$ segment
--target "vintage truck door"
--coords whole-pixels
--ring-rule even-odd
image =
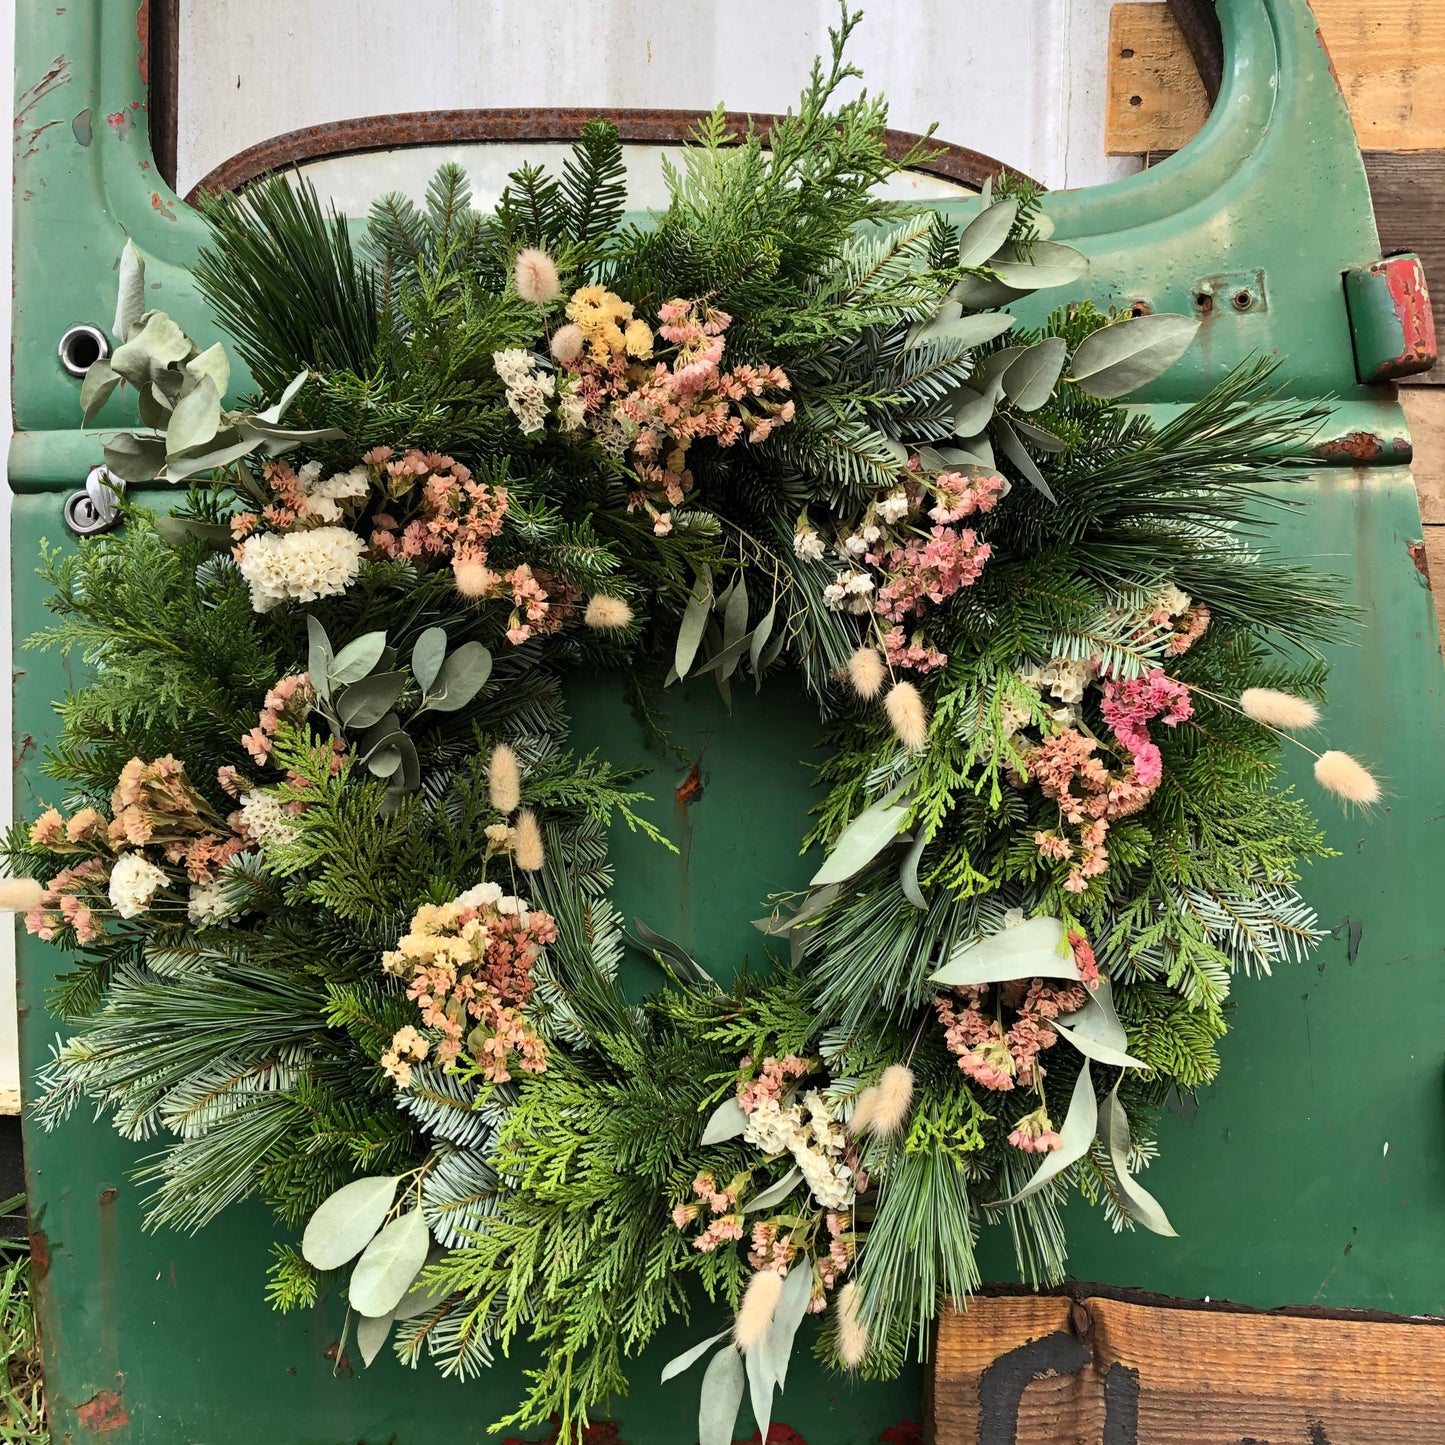
[[[1361,614],[1360,645],[1338,653],[1331,732],[1379,764],[1391,796],[1375,816],[1335,824],[1337,857],[1314,870],[1306,893],[1334,934],[1315,968],[1239,983],[1239,1015],[1221,1086],[1167,1122],[1151,1189],[1167,1200],[1179,1238],[1117,1237],[1080,1214],[1072,1258],[1077,1277],[1268,1306],[1310,1303],[1426,1314],[1445,1302],[1445,1253],[1438,1247],[1445,1132],[1440,1129],[1439,1027],[1429,1006],[1445,916],[1435,881],[1445,785],[1435,764],[1445,719],[1434,614],[1408,546],[1420,533],[1407,432],[1388,380],[1410,361],[1410,296],[1393,306],[1355,139],[1305,0],[1220,0],[1227,55],[1225,87],[1204,134],[1169,162],[1120,182],[1050,198],[1055,229],[1093,259],[1086,293],[1101,305],[1203,313],[1202,343],[1147,398],[1160,411],[1188,402],[1249,354],[1278,354],[1293,393],[1337,399],[1334,419],[1316,441],[1306,506],[1278,529],[1280,545],[1350,577]],[[272,1316],[262,1294],[272,1224],[260,1208],[238,1207],[194,1239],[141,1233],[135,1169],[147,1151],[79,1118],[49,1134],[27,1119],[30,1201],[54,1437],[203,1445],[479,1438],[509,1400],[524,1357],[466,1384],[384,1360],[365,1374],[339,1355],[340,1308],[333,1298],[304,1318]],[[198,216],[162,181],[147,133],[147,109],[174,103],[174,71],[146,33],[176,7],[20,0],[17,48],[13,511],[14,632],[22,640],[46,620],[30,567],[39,545],[104,522],[82,488],[100,453],[97,434],[78,428],[78,378],[106,338],[115,267],[127,236],[146,253],[148,286],[199,337],[213,330],[185,275],[204,234]],[[737,958],[759,950],[748,920],[760,889],[807,872],[790,853],[808,802],[801,768],[759,778],[747,739],[763,730],[804,759],[817,727],[801,700],[776,692],[727,720],[702,689],[680,701],[673,718],[708,776],[700,801],[684,773],[660,772],[653,785],[688,845],[679,864],[622,837],[615,854],[629,916],[646,897],[658,926]],[[811,1445],[860,1445],[923,1411],[917,1368],[895,1385],[853,1387],[800,1364],[779,1414]],[[318,184],[343,188],[342,156],[457,137],[424,116],[413,124],[289,139],[234,162],[230,181],[282,162],[314,162]],[[18,652],[15,733],[35,740],[16,778],[17,814],[41,793],[40,758],[69,679],[50,655]],[[636,1445],[693,1439],[695,1385],[658,1386],[651,1356],[637,1366],[634,1396],[617,1404],[621,1439]],[[30,1098],[56,1029],[43,1004],[57,967],[50,951],[25,939],[21,945],[22,1061]],[[564,138],[566,119],[480,114],[463,134],[483,139]],[[640,743],[619,699],[598,699],[584,740],[626,758]],[[959,197],[982,177],[975,157],[929,194]],[[1005,1239],[985,1244],[986,1273],[1008,1280],[1012,1264]],[[635,140],[667,139],[638,119]],[[1287,1115],[1260,1101],[1288,1097]]]

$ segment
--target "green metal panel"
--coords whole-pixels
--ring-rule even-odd
[[[1350,577],[1364,620],[1359,644],[1337,656],[1330,734],[1379,766],[1391,795],[1375,817],[1332,825],[1339,857],[1316,867],[1305,890],[1335,934],[1311,965],[1240,983],[1222,1080],[1191,1117],[1166,1117],[1150,1186],[1168,1206],[1180,1238],[1111,1237],[1097,1215],[1076,1210],[1074,1264],[1078,1277],[1257,1304],[1314,1303],[1426,1313],[1445,1306],[1445,1252],[1438,1229],[1445,1178],[1439,1031],[1424,1000],[1438,975],[1445,914],[1434,879],[1445,787],[1436,765],[1445,724],[1433,607],[1407,546],[1420,533],[1403,420],[1390,395],[1357,384],[1341,274],[1380,255],[1354,135],[1304,0],[1219,0],[1230,61],[1218,108],[1199,140],[1163,165],[1120,184],[1051,198],[1056,231],[1092,256],[1087,292],[1100,302],[1188,310],[1197,294],[1229,297],[1229,278],[1247,274],[1261,290],[1247,309],[1213,305],[1192,358],[1154,387],[1152,402],[1184,403],[1250,352],[1280,353],[1291,390],[1343,400],[1320,451],[1321,469],[1299,489],[1310,505],[1278,528],[1278,545]],[[236,1209],[194,1239],[142,1234],[132,1169],[147,1151],[79,1119],[51,1135],[26,1130],[47,1364],[57,1438],[151,1445],[476,1440],[517,1394],[520,1359],[467,1386],[382,1359],[365,1375],[332,1364],[341,1311],[332,1299],[304,1318],[271,1316],[260,1296],[271,1224],[260,1208]],[[157,300],[201,336],[211,330],[184,272],[202,236],[199,221],[156,180],[143,126],[144,85],[134,9],[110,0],[18,4],[15,301],[14,557],[16,637],[42,623],[42,601],[26,567],[41,538],[62,539],[61,502],[99,455],[94,437],[77,431],[76,383],[60,369],[54,347],[67,325],[108,320],[115,264],[127,234],[143,248]],[[705,788],[689,807],[675,799],[685,771],[666,762],[653,775],[654,818],[685,845],[676,859],[625,833],[613,841],[623,910],[694,944],[707,966],[729,972],[760,947],[747,921],[767,891],[801,885],[810,870],[793,852],[804,827],[816,723],[801,692],[777,683],[727,717],[704,688],[669,703],[676,733],[698,761]],[[778,1413],[814,1445],[861,1445],[920,1408],[917,1370],[890,1386],[856,1386],[799,1369]],[[637,1445],[694,1440],[696,1381],[654,1386],[660,1358],[715,1326],[701,1317],[637,1366],[635,1396],[619,1404],[622,1439]],[[35,765],[67,677],[53,657],[19,654],[16,809],[29,812],[46,791]],[[580,738],[621,762],[644,755],[615,683],[577,678],[570,687]],[[42,998],[58,967],[51,949],[21,941],[22,1065],[32,1075],[54,1034]],[[987,1276],[1012,1277],[1008,1242],[992,1232],[982,1247]]]

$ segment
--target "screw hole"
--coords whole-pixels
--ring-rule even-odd
[[[92,325],[78,325],[67,330],[60,340],[58,353],[65,370],[72,376],[83,377],[92,365],[109,354],[109,342],[104,332]]]
[[[1129,98],[1129,106],[1136,108],[1141,107],[1143,102],[1141,95],[1134,95]]]
[[[1233,294],[1233,304],[1236,309],[1242,311],[1249,309],[1253,303],[1253,297],[1248,290],[1242,289]]]
[[[1208,313],[1212,311],[1213,307],[1213,296],[1207,292],[1202,291],[1195,294],[1194,301],[1197,309],[1204,313]]]

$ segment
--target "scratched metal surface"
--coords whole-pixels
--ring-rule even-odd
[[[1211,313],[1196,358],[1154,389],[1157,402],[1185,402],[1246,354],[1279,351],[1294,390],[1345,399],[1302,512],[1278,530],[1278,544],[1348,576],[1365,618],[1359,645],[1339,651],[1330,736],[1380,766],[1391,798],[1372,820],[1331,823],[1340,856],[1313,869],[1306,891],[1335,933],[1312,965],[1238,983],[1236,1030],[1224,1046],[1225,1074],[1190,1118],[1167,1116],[1150,1185],[1167,1204],[1181,1238],[1111,1237],[1096,1216],[1074,1213],[1077,1276],[1198,1298],[1435,1312],[1445,1300],[1445,1250],[1438,1242],[1445,1177],[1440,1031],[1427,1002],[1439,972],[1445,905],[1435,881],[1445,789],[1437,764],[1445,721],[1433,611],[1409,548],[1420,534],[1403,422],[1391,396],[1356,385],[1340,273],[1380,255],[1355,144],[1303,0],[1220,0],[1231,60],[1217,115],[1193,146],[1140,178],[1052,198],[1058,231],[1091,254],[1094,298],[1184,308],[1200,278],[1263,269],[1267,307]],[[475,1439],[516,1395],[522,1360],[465,1387],[385,1360],[364,1376],[332,1362],[340,1312],[333,1299],[305,1318],[275,1318],[260,1298],[271,1226],[260,1208],[235,1210],[194,1240],[142,1234],[132,1170],[146,1151],[80,1119],[50,1136],[28,1130],[29,1179],[55,1436],[154,1445],[318,1445]],[[61,538],[60,504],[98,448],[75,428],[76,390],[53,360],[58,333],[75,320],[107,321],[123,233],[145,249],[156,299],[202,334],[209,329],[184,272],[201,237],[196,218],[155,180],[145,136],[135,11],[96,0],[56,6],[23,0],[19,24],[15,310],[15,631],[22,638],[44,617],[26,566],[41,537]],[[766,891],[801,883],[809,869],[793,852],[805,825],[815,721],[797,692],[779,682],[726,718],[705,688],[670,699],[674,726],[704,785],[684,810],[675,795],[687,772],[668,762],[652,778],[656,818],[688,844],[679,860],[624,834],[615,843],[623,909],[691,942],[723,974],[760,950],[749,922]],[[809,1445],[861,1445],[920,1413],[918,1371],[891,1386],[841,1384],[805,1368],[779,1413]],[[655,1365],[710,1326],[702,1317],[638,1366],[633,1397],[620,1403],[620,1439],[640,1445],[695,1439],[695,1380],[655,1387]],[[16,686],[18,811],[44,794],[35,763],[67,679],[55,660],[27,653]],[[573,681],[579,740],[625,762],[642,747],[612,683]],[[23,1066],[32,1075],[54,1034],[42,1000],[59,960],[29,940],[20,949]],[[981,1244],[987,1275],[1012,1278],[1006,1242],[989,1230]]]

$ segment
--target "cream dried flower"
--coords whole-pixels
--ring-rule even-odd
[[[130,852],[118,859],[111,872],[108,889],[110,901],[120,916],[127,919],[136,917],[149,907],[156,892],[168,883],[168,875],[138,852]]]
[[[585,342],[581,329],[575,323],[569,323],[560,328],[552,337],[549,348],[551,356],[560,364],[567,365],[575,361],[581,355]]]
[[[867,1351],[867,1333],[860,1316],[859,1295],[856,1283],[850,1280],[839,1291],[836,1303],[837,1344],[840,1360],[850,1369],[855,1369],[862,1363]]]
[[[556,299],[562,289],[555,261],[544,251],[530,247],[521,251],[516,258],[514,272],[517,292],[523,300],[535,305],[545,305]]]
[[[485,596],[496,580],[496,575],[482,562],[454,560],[452,566],[454,585],[461,596],[470,600],[476,600]]]
[[[756,1346],[764,1339],[773,1320],[782,1293],[783,1275],[775,1270],[760,1270],[753,1274],[745,1291],[733,1329],[733,1337],[738,1349],[745,1353]]]
[[[501,743],[494,748],[488,762],[488,775],[489,797],[493,807],[500,813],[509,814],[516,810],[520,801],[521,783],[519,762],[514,751],[507,743]]]
[[[1238,701],[1241,709],[1250,719],[1270,727],[1293,730],[1313,727],[1319,720],[1319,709],[1310,701],[1278,690],[1266,688],[1250,688],[1241,693]]]
[[[1349,803],[1365,807],[1376,803],[1382,795],[1379,783],[1367,769],[1349,754],[1336,750],[1329,750],[1318,757],[1314,766],[1315,779],[1321,786]]]
[[[876,1096],[869,1121],[875,1136],[888,1137],[897,1132],[907,1118],[914,1088],[914,1074],[903,1064],[894,1064],[885,1069],[876,1086]]]
[[[926,749],[928,740],[928,718],[923,698],[914,685],[908,682],[897,682],[889,691],[885,700],[885,707],[891,726],[902,744],[911,752],[921,752]]]
[[[626,628],[632,620],[632,611],[625,599],[600,593],[589,598],[584,617],[585,626],[600,631],[614,631]]]
[[[886,666],[880,653],[873,647],[860,647],[852,654],[847,665],[848,676],[854,690],[861,699],[871,700],[877,697],[887,677]]]
[[[527,872],[538,872],[543,868],[545,861],[545,850],[539,823],[531,809],[523,809],[517,816],[513,849],[513,857],[518,867]]]
[[[43,884],[37,880],[26,878],[0,878],[0,910],[21,913],[25,913],[42,906],[46,891]]]

